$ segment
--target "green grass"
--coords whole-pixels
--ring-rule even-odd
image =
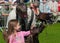
[[[3,40],[3,36],[1,32],[0,33],[0,43],[6,43],[4,39]]]
[[[58,23],[51,25],[47,25],[47,26],[44,30],[39,36],[39,39],[40,43],[60,43],[60,23]]]
[[[58,23],[51,25],[47,25],[43,32],[40,34],[39,35],[39,42],[42,43],[60,43],[60,23]],[[5,41],[4,41],[2,33],[0,31],[0,43],[5,43]]]

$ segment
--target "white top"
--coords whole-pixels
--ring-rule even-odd
[[[28,20],[28,24],[29,22],[30,21],[32,12],[30,8],[27,8]],[[34,13],[34,19],[33,17],[32,25],[36,26],[36,17]]]
[[[7,23],[6,28],[8,28],[8,22],[13,19],[16,19],[16,5],[11,12],[10,11],[9,15],[7,19]]]
[[[54,2],[50,1],[49,0],[48,5],[50,8],[51,9],[56,12],[57,10],[58,4],[55,0]]]

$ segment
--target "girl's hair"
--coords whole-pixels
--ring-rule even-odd
[[[8,36],[12,34],[14,31],[14,26],[15,28],[18,23],[19,22],[15,19],[13,19],[9,21],[8,26]]]

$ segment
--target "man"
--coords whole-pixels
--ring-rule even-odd
[[[1,17],[2,11],[1,10],[2,6],[0,6],[0,28],[2,25],[2,15]]]
[[[12,19],[16,19],[16,5],[14,5],[13,7],[12,5],[12,10],[10,9],[8,18],[7,19],[7,23],[6,27],[8,28],[8,22]]]
[[[55,20],[54,21],[56,22],[58,10],[57,7],[58,5],[56,0],[52,0],[48,2],[48,6],[49,6],[51,11],[53,14]]]
[[[3,6],[2,9],[2,15],[4,19],[4,27],[6,27],[7,21],[8,16],[10,12],[9,8],[9,4],[8,6],[7,4]]]
[[[39,6],[41,13],[50,13],[50,9],[47,3],[47,0],[42,0],[40,6]]]
[[[42,21],[45,21],[46,24],[46,21],[47,19],[50,24],[51,22],[52,24],[51,16],[50,18],[51,13],[50,9],[48,5],[47,0],[41,0],[41,2],[39,8],[41,13],[46,14],[47,14],[46,19],[46,20],[44,20]]]
[[[58,19],[56,20],[60,21],[60,0],[58,0]]]

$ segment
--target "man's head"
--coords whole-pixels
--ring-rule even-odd
[[[51,0],[54,2],[56,0]]]
[[[44,5],[47,1],[48,0],[42,0],[43,2]]]
[[[60,1],[60,0],[57,0],[59,1]]]

